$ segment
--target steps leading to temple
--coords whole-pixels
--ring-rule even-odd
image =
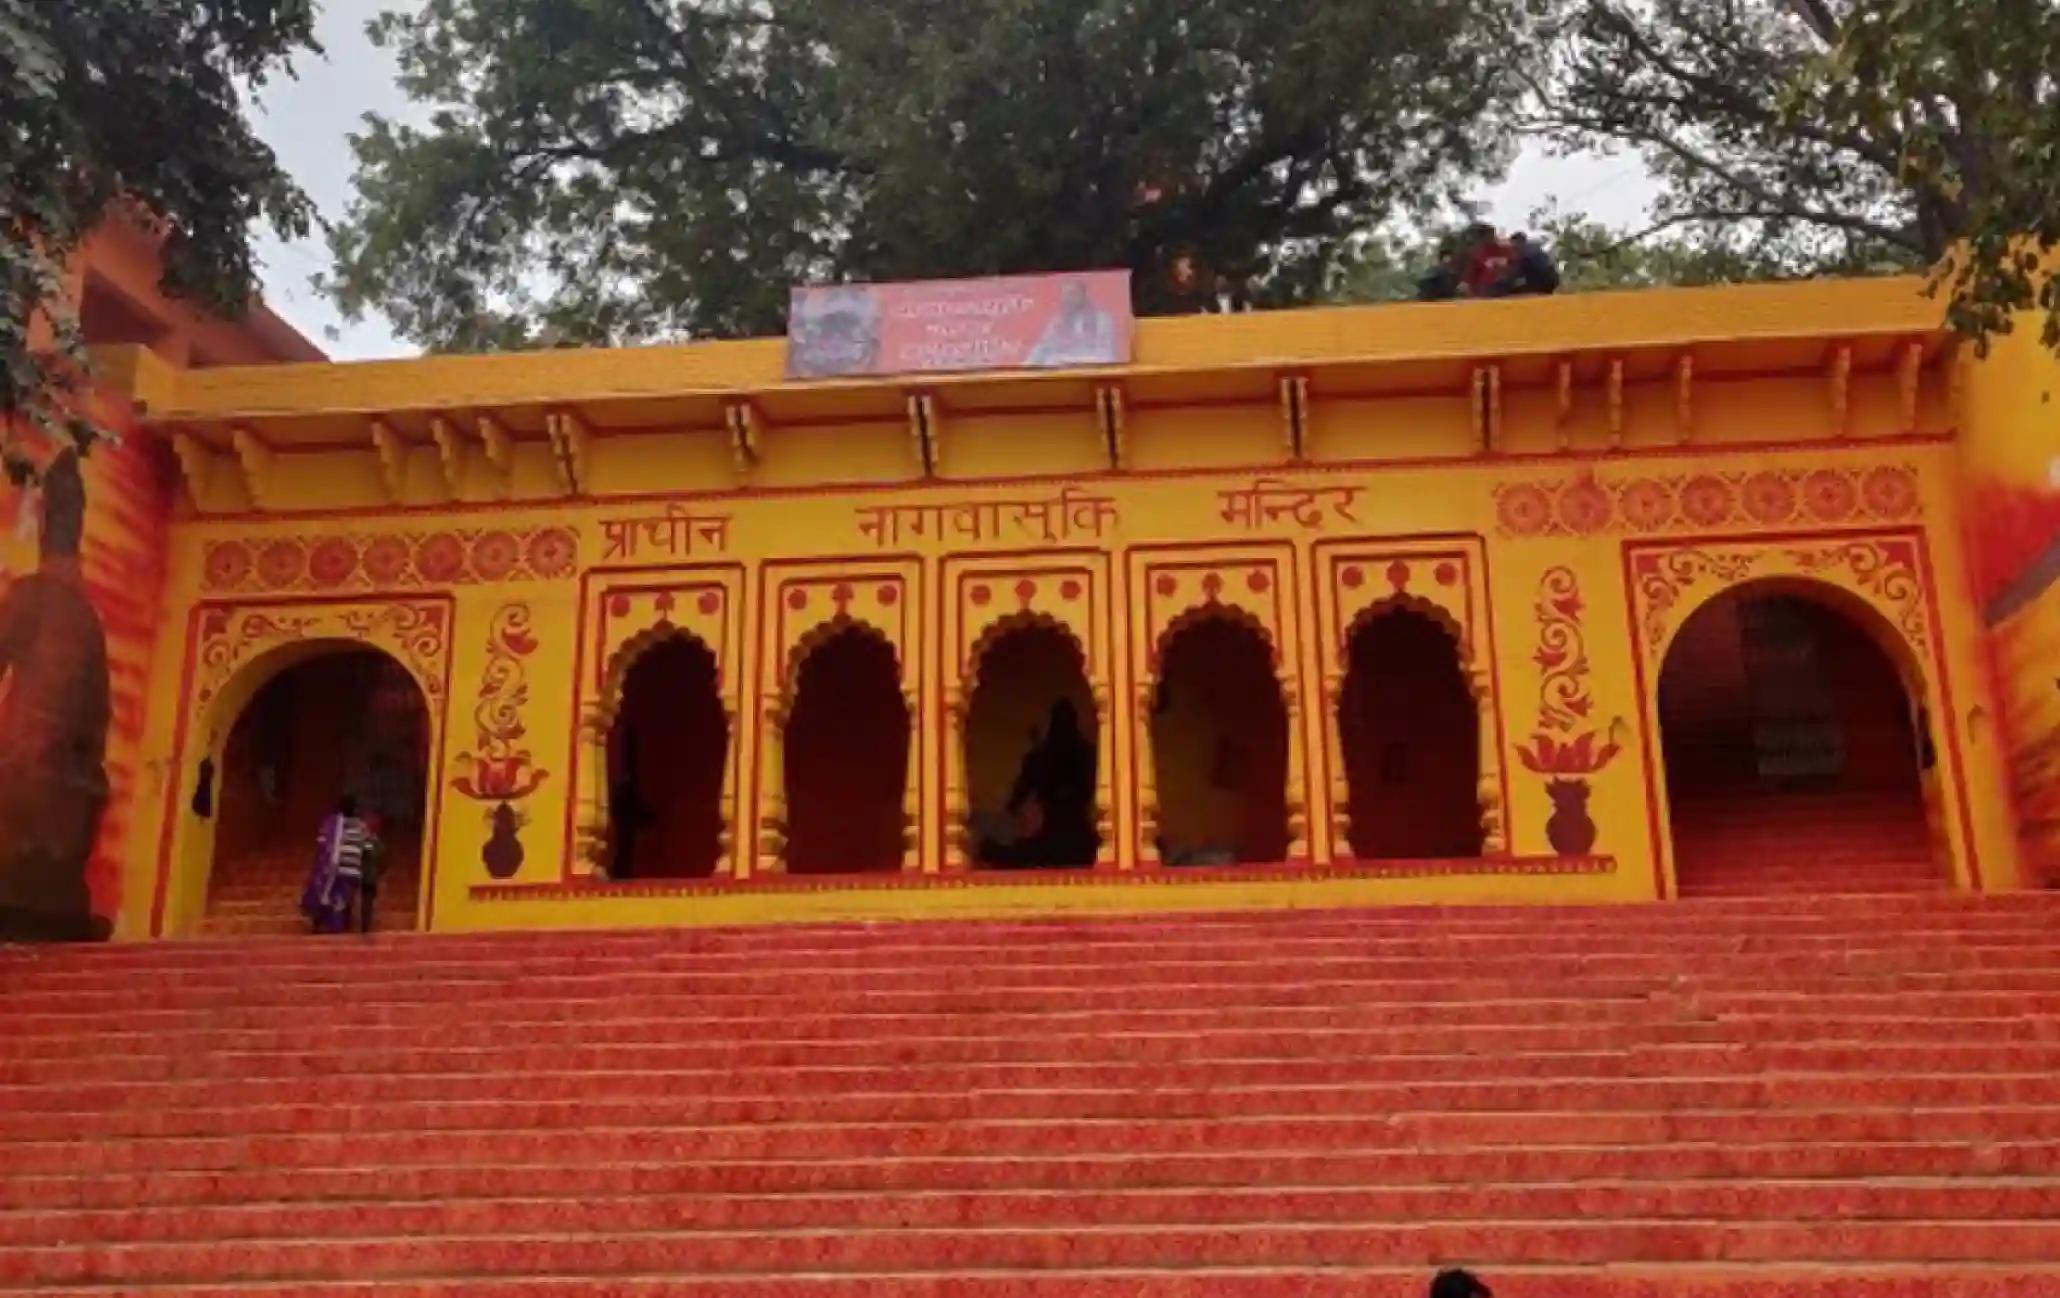
[[[210,881],[206,910],[198,931],[205,937],[279,937],[305,934],[309,924],[298,908],[311,864],[312,843],[262,849],[240,854],[218,865]],[[403,932],[415,929],[419,871],[413,850],[395,855],[388,864],[374,910],[375,931]]]
[[[1674,804],[1671,815],[1680,892],[1683,897],[1934,891],[1945,887],[1945,869],[1936,863],[1922,804],[1915,792],[1742,793]]]
[[[103,1294],[422,1297],[1155,1298],[1416,1295],[1434,1263],[1476,1264],[1513,1297],[2060,1295],[2060,896],[1722,898],[1635,909],[1442,909],[699,931],[359,937],[0,951],[0,1289]]]

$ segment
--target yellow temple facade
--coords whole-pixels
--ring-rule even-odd
[[[1417,903],[1652,901],[1759,886],[1931,886],[1983,893],[2041,886],[2060,868],[2060,596],[2051,549],[2060,515],[2060,365],[2023,329],[1984,358],[1948,335],[1920,280],[1876,279],[1141,320],[1126,366],[790,381],[780,340],[388,361],[179,367],[141,345],[101,351],[105,413],[124,440],[87,458],[87,553],[109,528],[145,538],[155,574],[132,592],[153,611],[110,642],[119,688],[94,903],[121,939],[202,932],[226,873],[262,857],[304,863],[325,802],[406,748],[386,819],[411,845],[414,926],[442,930]],[[1090,833],[1062,863],[1025,851],[1024,772],[1063,699],[1091,756]],[[135,473],[160,503],[103,523],[115,472]],[[1771,861],[1758,834],[1778,832],[1801,854]]]

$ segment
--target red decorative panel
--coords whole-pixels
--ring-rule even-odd
[[[1864,596],[1921,655],[1933,641],[1923,551],[1915,534],[1746,545],[1715,544],[1631,549],[1628,559],[1644,653],[1655,661],[1686,613],[1699,602],[1689,596],[1761,577],[1804,577],[1820,580]]]
[[[745,579],[742,564],[590,571],[582,581],[582,631],[577,652],[574,732],[568,764],[574,797],[565,837],[564,870],[567,879],[588,877],[609,836],[606,746],[626,675],[645,649],[674,637],[690,638],[706,648],[714,660],[719,694],[731,719],[729,772],[726,791],[732,816],[743,748],[735,720],[744,714]]]
[[[414,533],[327,534],[311,538],[225,539],[206,542],[202,555],[202,588],[207,593],[379,590],[564,578],[578,567],[579,534],[567,525],[522,529],[446,529]]]
[[[1603,478],[1593,473],[1506,482],[1494,489],[1498,528],[1502,536],[1582,536],[1606,533],[1661,534],[1740,528],[1780,528],[1902,523],[1922,513],[1917,470],[1908,464],[1861,467],[1771,468],[1749,471],[1698,470],[1690,473]]]
[[[1322,646],[1323,787],[1329,801],[1330,854],[1345,854],[1350,793],[1338,710],[1349,668],[1351,639],[1365,620],[1397,607],[1425,615],[1445,628],[1459,650],[1460,664],[1477,704],[1479,723],[1479,794],[1483,815],[1483,851],[1489,857],[1501,855],[1506,845],[1501,819],[1508,795],[1500,757],[1503,747],[1499,678],[1494,651],[1485,544],[1478,536],[1321,540],[1311,547],[1317,574],[1317,617]]]
[[[326,638],[361,642],[387,650],[411,670],[435,710],[444,690],[444,663],[449,651],[450,611],[446,600],[432,599],[337,604],[279,605],[258,607],[204,606],[199,613],[194,691],[195,703],[208,704],[241,666],[264,651],[297,641]]]
[[[943,559],[940,606],[942,620],[940,676],[945,698],[943,743],[936,757],[938,785],[945,793],[942,814],[945,868],[955,870],[969,864],[965,830],[971,793],[966,746],[967,714],[986,650],[1010,632],[1029,626],[1052,627],[1064,633],[1079,650],[1082,669],[1093,703],[1097,747],[1097,809],[1103,821],[1105,855],[1112,852],[1115,797],[1113,723],[1111,700],[1112,663],[1109,555],[1099,550],[1056,550],[1040,554],[953,555]]]

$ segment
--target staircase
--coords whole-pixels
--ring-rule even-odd
[[[0,950],[0,1291],[251,1298],[1333,1298],[1419,1295],[1434,1263],[1478,1266],[1503,1298],[2013,1298],[2060,1293],[2060,896],[1717,899],[1641,908],[1464,909],[639,932],[266,939],[106,948]]]
[[[1915,791],[1776,793],[1740,790],[1735,793],[1676,803],[1671,813],[1679,891],[1683,897],[1755,896],[1842,893],[1927,892],[1945,888],[1945,868],[1935,861],[1922,801]]]
[[[207,906],[199,932],[212,938],[302,935],[308,933],[308,921],[299,908],[313,856],[312,841],[248,850],[218,864],[210,881]],[[382,932],[412,931],[416,925],[419,871],[416,850],[403,844],[387,860],[373,914],[375,930]]]

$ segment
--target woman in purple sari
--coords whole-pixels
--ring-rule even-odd
[[[356,798],[346,794],[339,802],[337,811],[325,820],[319,832],[314,860],[301,905],[315,933],[343,933],[363,880],[364,860],[371,833],[357,814]]]

